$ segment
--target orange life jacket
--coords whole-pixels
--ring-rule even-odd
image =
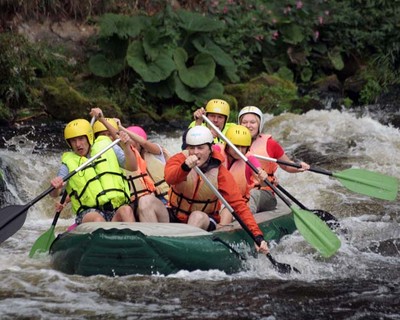
[[[137,170],[133,172],[126,170],[126,174],[129,185],[130,186],[131,200],[132,201],[141,197],[142,196],[155,192],[156,188],[153,181],[150,177],[147,172],[147,166],[145,160],[141,156],[137,149],[131,146],[131,148],[135,154],[138,166]]]
[[[256,139],[252,143],[250,147],[249,153],[263,156],[270,157],[267,151],[267,145],[268,141],[271,137],[271,135],[259,134]],[[262,168],[268,175],[268,180],[273,184],[275,181],[275,177],[274,175],[278,167],[278,165],[274,162],[259,159]],[[270,190],[269,186],[261,187],[258,182],[254,184],[254,187]]]
[[[221,150],[221,154],[224,156],[225,160],[223,164],[232,174],[235,181],[238,186],[243,198],[247,201],[249,200],[250,196],[250,191],[251,187],[252,186],[247,183],[246,174],[246,162],[241,159],[234,159],[234,160],[230,165],[229,167],[228,162],[228,157],[225,148]]]
[[[215,194],[194,170],[191,170],[186,180],[171,187],[169,191],[169,201],[168,205],[176,210],[177,217],[181,222],[186,223],[191,212],[196,211],[200,211],[204,212],[214,219],[218,223],[220,220],[219,214],[220,204]],[[218,188],[218,176],[219,168],[214,168],[204,173],[207,177],[216,188]]]
[[[145,152],[144,157],[147,167],[147,172],[150,177],[154,183],[154,184],[156,188],[156,194],[162,196],[163,196],[167,199],[168,195],[169,185],[165,182],[164,175],[164,170],[165,164],[153,154],[148,152]]]

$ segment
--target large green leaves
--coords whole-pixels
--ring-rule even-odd
[[[219,30],[224,28],[225,24],[221,21],[202,15],[199,13],[181,10],[176,13],[179,19],[179,26],[185,30],[191,32],[211,32]]]
[[[109,58],[102,54],[98,54],[90,58],[89,67],[92,73],[99,77],[110,78],[115,76],[120,73],[123,69],[125,64],[124,60],[117,60],[114,58]]]
[[[298,44],[302,42],[304,40],[305,36],[304,31],[300,27],[296,25],[291,23],[291,24],[282,25],[281,32],[285,41],[286,42],[292,44]]]
[[[180,79],[177,74],[174,74],[173,79],[174,81],[175,91],[178,97],[184,101],[189,102],[195,102],[195,104],[200,106],[206,101],[213,97],[220,96],[222,95],[224,90],[223,86],[216,78],[207,86],[203,88],[199,89],[194,89],[187,86]]]
[[[211,55],[218,65],[222,66],[228,78],[233,82],[239,81],[239,77],[236,73],[237,71],[237,67],[234,61],[229,54],[228,54],[220,47],[207,37],[204,37],[193,40],[193,45],[199,52],[206,53]]]
[[[188,59],[188,55],[186,51],[182,48],[177,48],[174,52],[173,56],[178,70],[179,77],[183,83],[190,87],[195,88],[204,88],[214,79],[215,75],[215,69],[216,65],[214,60],[211,55],[204,53],[199,53],[194,57],[192,65],[187,65]]]
[[[147,24],[145,17],[139,16],[127,16],[112,14],[105,14],[100,20],[100,32],[99,36],[103,38],[111,37],[115,35],[121,38],[125,39],[128,37],[137,37]]]
[[[113,77],[117,75],[124,69],[125,65],[125,58],[127,45],[127,41],[123,40],[116,36],[100,39],[98,43],[102,51],[99,53],[91,57],[89,61],[89,68],[93,74],[100,77],[109,78]]]
[[[175,69],[175,64],[171,56],[170,52],[166,49],[160,49],[156,54],[156,51],[152,51],[152,58],[146,55],[142,45],[142,41],[133,41],[129,46],[127,52],[127,59],[128,65],[132,67],[146,82],[158,82],[167,79],[170,75]]]

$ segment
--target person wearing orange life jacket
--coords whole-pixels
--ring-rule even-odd
[[[225,158],[224,164],[232,174],[240,190],[243,197],[244,198],[253,214],[254,214],[260,211],[266,211],[260,209],[258,205],[254,202],[250,196],[251,189],[256,185],[266,185],[263,181],[269,175],[261,168],[260,163],[257,158],[248,153],[251,143],[251,136],[250,132],[246,127],[239,125],[234,125],[228,129],[225,136],[230,141],[235,145],[240,152],[246,155],[248,159],[259,171],[258,176],[252,170],[229,145],[225,145],[221,152]],[[232,222],[233,218],[231,214],[227,208],[222,208],[220,212],[221,220],[219,226],[219,228]]]
[[[76,224],[89,222],[112,221],[123,221],[130,222],[134,221],[132,209],[129,205],[129,191],[127,183],[123,173],[120,167],[125,167],[135,171],[137,165],[135,160],[129,147],[130,139],[126,134],[121,135],[121,140],[123,147],[122,153],[118,153],[115,148],[109,150],[102,155],[99,159],[95,160],[94,165],[87,168],[80,174],[76,174],[64,184],[63,177],[74,170],[90,156],[93,156],[110,144],[112,140],[104,136],[94,139],[93,129],[88,121],[83,119],[76,119],[67,124],[64,130],[64,136],[67,143],[72,150],[63,154],[62,159],[62,163],[57,176],[51,180],[51,185],[55,188],[50,194],[53,198],[59,195],[64,185],[72,205],[72,209],[77,215],[75,220]]]
[[[188,128],[184,133],[182,137],[182,144],[181,148],[182,150],[186,149],[186,135],[188,130],[193,127],[199,125],[208,126],[203,120],[202,115],[205,115],[221,132],[225,134],[228,129],[236,123],[228,122],[230,112],[230,108],[229,104],[225,100],[219,99],[210,99],[204,108],[200,108],[196,110],[193,114],[195,120],[190,124]],[[214,138],[214,144],[224,144],[224,142],[212,128],[210,128]]]
[[[152,142],[147,139],[147,135],[143,128],[139,126],[132,126],[125,128],[121,125],[119,125],[120,130],[125,131],[137,144],[137,148],[141,156],[144,160],[146,162],[147,170],[142,172],[142,174],[147,175],[151,178],[155,186],[155,190],[147,190],[155,193],[156,195],[165,205],[167,202],[167,194],[170,186],[165,182],[164,175],[164,168],[166,160],[170,157],[169,152],[163,147],[157,143]]]
[[[130,186],[131,200],[131,206],[134,212],[135,219],[141,222],[169,222],[168,212],[161,200],[154,195],[156,188],[154,183],[147,174],[147,170],[146,163],[140,154],[137,148],[140,148],[137,142],[130,138],[131,143],[130,147],[135,156],[137,163],[137,170],[124,170]],[[92,115],[99,119],[106,127],[114,138],[117,136],[118,132],[110,123],[103,119],[101,108],[93,108],[91,114]],[[121,133],[127,134],[127,133],[121,130]]]
[[[240,110],[238,117],[239,124],[248,128],[252,137],[252,141],[249,152],[254,155],[259,155],[276,159],[287,162],[293,162],[285,153],[285,152],[281,145],[271,137],[271,135],[262,133],[262,129],[264,124],[263,114],[261,110],[254,106],[246,106]],[[259,188],[253,188],[250,193],[251,201],[259,206],[260,210],[270,210],[276,207],[277,201],[273,192],[269,187],[261,187]],[[274,162],[264,160],[260,160],[261,167],[263,168],[268,175],[268,180],[272,183],[277,184],[275,173],[278,167],[278,164]],[[302,168],[296,168],[279,164],[282,169],[290,173],[295,173],[302,172],[309,169],[310,165],[304,162],[300,162]]]
[[[224,160],[221,154],[217,151],[213,151],[211,147],[214,139],[210,130],[204,126],[195,126],[188,131],[187,136],[187,149],[171,157],[167,162],[165,168],[165,179],[170,186],[169,201],[170,222],[185,223],[210,231],[215,230],[216,226],[220,219],[219,214],[220,205],[218,197],[208,185],[201,178],[194,169],[195,165],[201,170],[215,187],[232,207],[256,238],[257,249],[264,253],[268,253],[268,248],[267,244],[264,240],[263,235],[239,190],[232,175],[222,163]]]

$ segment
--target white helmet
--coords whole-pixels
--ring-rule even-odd
[[[238,117],[238,122],[240,125],[240,120],[243,115],[251,113],[257,115],[260,119],[259,132],[257,133],[261,133],[261,131],[264,125],[264,117],[262,112],[258,107],[252,106],[246,106],[240,110]]]
[[[195,126],[188,130],[186,137],[186,143],[187,145],[196,146],[204,144],[212,144],[214,139],[212,134],[210,130],[205,126],[199,125],[201,126]]]

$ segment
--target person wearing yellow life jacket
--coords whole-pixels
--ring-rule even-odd
[[[123,130],[119,120],[115,118],[119,131],[109,122],[103,118],[101,108],[93,108],[90,114],[100,120],[114,138],[119,134],[125,134],[129,136],[131,142],[130,147],[131,152],[133,153],[138,167],[134,170],[125,170],[125,175],[128,181],[130,189],[130,196],[131,206],[134,213],[135,219],[141,222],[169,222],[169,218],[167,210],[162,201],[155,196],[156,188],[153,181],[147,173],[147,165],[139,151],[141,147],[139,143],[131,137],[132,133],[128,130]],[[136,134],[136,139],[143,138]]]
[[[137,165],[130,148],[130,137],[125,134],[120,136],[123,149],[122,153],[116,153],[114,148],[107,151],[100,157],[94,161],[92,165],[72,176],[66,183],[65,187],[72,205],[72,209],[77,215],[75,220],[76,224],[89,222],[112,221],[123,221],[130,222],[134,221],[132,209],[129,205],[129,190],[126,179],[120,167],[125,167],[131,169],[136,169]],[[89,122],[83,119],[76,119],[67,124],[64,130],[64,138],[72,151],[65,152],[62,156],[62,164],[56,177],[51,180],[51,184],[55,189],[49,194],[53,197],[58,196],[64,185],[63,178],[73,171],[90,157],[94,156],[112,142],[107,136],[100,136],[94,140],[93,130]]]
[[[199,125],[208,126],[203,120],[202,115],[205,115],[221,132],[225,134],[228,129],[236,123],[228,122],[230,112],[230,108],[229,104],[225,100],[219,99],[213,99],[209,100],[205,107],[197,109],[193,114],[195,120],[190,124],[188,128],[184,133],[182,137],[182,144],[181,149],[184,150],[186,149],[186,135],[188,130],[193,127]],[[210,128],[214,138],[214,144],[224,144],[224,142],[212,128]]]
[[[238,117],[238,123],[248,128],[251,134],[252,140],[249,152],[254,155],[258,155],[268,157],[287,162],[293,162],[285,153],[285,152],[281,145],[270,136],[272,135],[261,133],[264,125],[264,117],[262,111],[258,108],[254,106],[246,106],[240,110]],[[259,188],[253,188],[251,191],[251,196],[253,203],[259,203],[261,208],[266,208],[270,207],[273,209],[276,205],[276,198],[271,189],[267,187]],[[277,184],[276,176],[275,173],[278,167],[278,163],[264,160],[259,160],[261,166],[268,175],[268,179],[272,184]],[[290,173],[295,173],[302,172],[309,169],[310,165],[304,162],[300,162],[302,168],[296,168],[289,166],[279,164],[279,167]]]
[[[203,181],[194,168],[196,166],[201,170],[207,178],[241,218],[243,222],[256,239],[257,249],[264,253],[268,253],[268,248],[267,244],[264,240],[263,235],[239,190],[231,173],[221,164],[224,160],[220,152],[212,150],[213,136],[210,130],[204,126],[195,126],[188,131],[187,136],[187,149],[171,157],[167,162],[165,168],[165,179],[170,185],[169,210],[171,222],[180,223],[185,223],[210,231],[215,230],[216,225],[219,221],[219,209],[220,205],[218,197],[205,181]]]
[[[257,158],[248,153],[251,143],[251,136],[250,132],[246,127],[239,125],[234,125],[228,129],[225,136],[230,141],[235,145],[240,152],[247,156],[248,160],[258,169],[259,172],[257,176],[250,167],[246,163],[229,145],[225,145],[221,152],[225,159],[224,164],[232,174],[240,190],[243,197],[244,198],[253,214],[258,212],[267,210],[266,208],[262,208],[259,204],[254,202],[250,195],[252,189],[257,185],[264,185],[263,180],[267,178],[267,173],[261,168],[260,163]],[[227,208],[222,208],[220,213],[221,217],[220,226],[223,226],[232,222],[233,219],[232,215]]]

